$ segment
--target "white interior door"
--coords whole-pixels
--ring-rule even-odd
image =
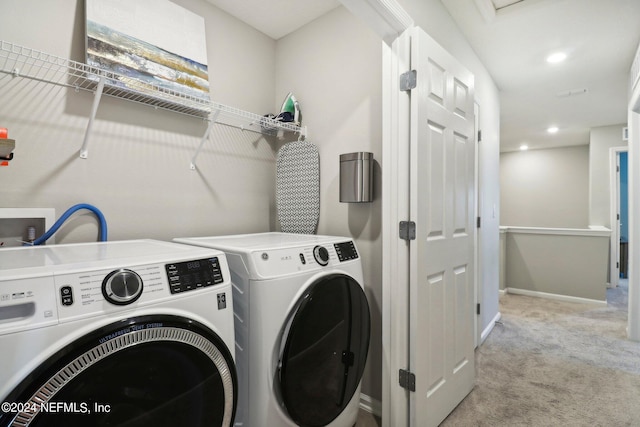
[[[411,67],[417,71],[417,86],[411,93],[411,121],[410,206],[411,218],[416,224],[416,239],[410,242],[410,369],[415,375],[415,391],[410,398],[410,425],[418,427],[437,426],[472,389],[475,381],[474,350],[474,217],[475,195],[474,76],[422,30],[416,27],[411,44]]]

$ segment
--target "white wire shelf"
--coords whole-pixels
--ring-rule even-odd
[[[220,118],[225,117],[234,122],[240,122],[236,126],[246,129],[268,134],[272,134],[280,130],[288,131],[298,133],[302,136],[306,136],[306,127],[301,127],[292,123],[279,121],[263,116],[236,108],[221,104],[212,102],[212,111],[220,111]]]
[[[170,90],[151,84],[144,83],[126,76],[99,68],[10,43],[5,41],[1,41],[0,56],[0,71],[7,74],[80,90],[95,91],[100,78],[105,79],[104,94],[150,105],[157,108],[169,110],[198,117],[207,117],[211,112],[212,106],[210,100]]]
[[[94,110],[90,119],[92,122],[101,94],[112,96],[166,110],[215,121],[226,118],[223,122],[244,129],[273,135],[280,130],[298,133],[302,137],[306,136],[306,128],[276,120],[211,101],[207,98],[195,96],[139,81],[120,74],[39,51],[0,40],[0,73],[9,74],[15,77],[21,77],[78,90],[96,92],[96,99],[94,103]],[[88,134],[82,147],[85,149]]]

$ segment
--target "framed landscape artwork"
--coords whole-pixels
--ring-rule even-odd
[[[151,85],[164,90],[209,100],[209,85],[204,18],[193,13],[167,0],[86,0],[86,58],[87,64],[124,76],[124,78],[108,83],[139,91]],[[151,89],[148,93],[152,96],[159,90]]]

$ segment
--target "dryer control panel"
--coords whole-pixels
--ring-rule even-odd
[[[214,258],[167,264],[165,267],[170,286],[170,290],[172,294],[188,291],[221,283],[224,281],[219,261],[217,257]]]
[[[344,262],[352,261],[359,258],[357,250],[352,240],[336,243],[322,243],[317,245],[267,250],[259,250],[252,252],[251,256],[256,268],[256,270],[261,278],[279,277],[285,275],[326,268],[339,265]]]

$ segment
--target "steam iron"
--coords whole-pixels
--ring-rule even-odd
[[[280,113],[276,116],[275,120],[292,123],[297,126],[300,126],[301,122],[301,117],[300,111],[299,104],[294,95],[290,92],[286,97],[282,105]]]
[[[263,133],[274,135],[277,131],[277,127],[270,123],[271,120],[285,123],[290,123],[296,126],[301,126],[301,115],[298,101],[292,93],[288,93],[282,105],[280,113],[276,115],[272,114],[268,114],[264,115],[260,122]]]

